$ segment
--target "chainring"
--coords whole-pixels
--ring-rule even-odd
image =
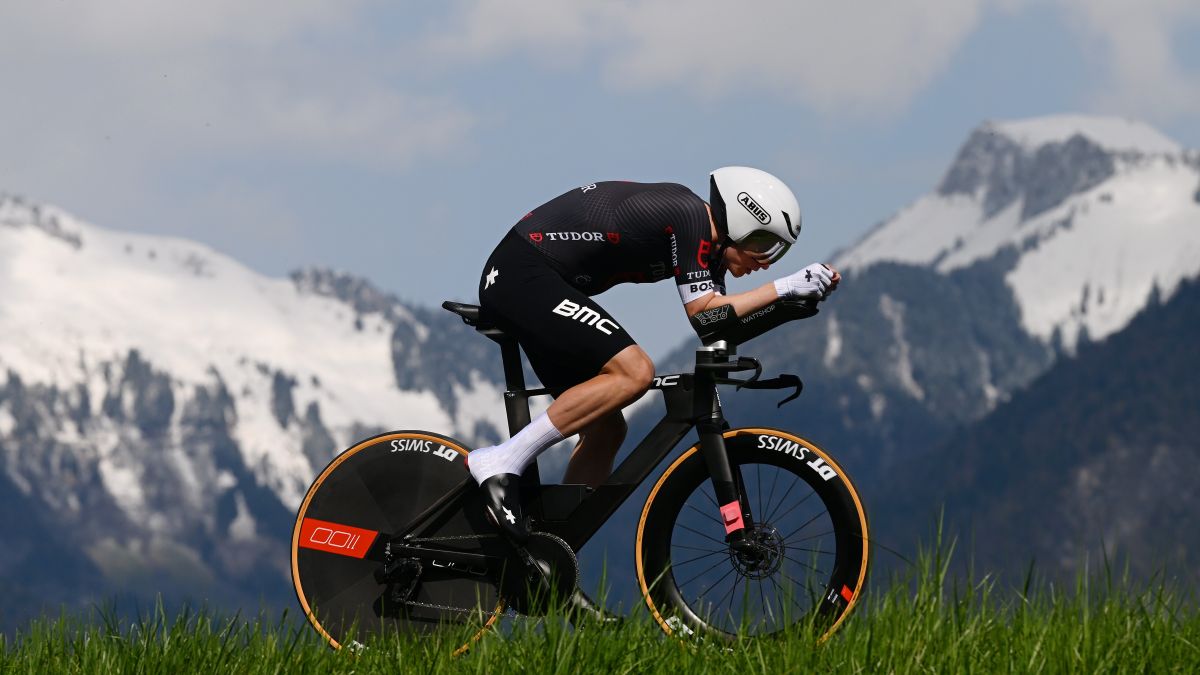
[[[563,606],[572,596],[579,584],[579,564],[575,552],[563,539],[549,533],[533,532],[523,549],[517,549],[511,556],[502,583],[503,594],[508,598],[513,609],[528,616],[541,616],[555,608]]]

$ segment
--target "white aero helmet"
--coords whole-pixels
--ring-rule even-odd
[[[719,234],[744,251],[764,255],[767,263],[774,263],[782,257],[796,240],[801,230],[801,217],[797,200],[789,188],[779,179],[764,171],[748,167],[731,166],[717,169],[710,174],[710,208]]]

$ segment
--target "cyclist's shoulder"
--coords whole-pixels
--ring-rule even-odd
[[[653,211],[671,210],[678,215],[682,213],[703,214],[707,212],[706,202],[698,196],[688,187],[678,183],[669,182],[648,183],[614,182],[615,189],[624,193],[620,200],[623,205],[636,209],[649,209]]]
[[[704,201],[689,188],[683,184],[672,182],[648,182],[614,181],[609,184],[630,186],[631,190],[640,194],[645,193],[650,193],[676,197],[684,199]]]

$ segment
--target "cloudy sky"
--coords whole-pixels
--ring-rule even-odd
[[[102,226],[196,238],[272,276],[314,263],[359,273],[408,300],[432,305],[444,298],[472,300],[479,267],[505,230],[529,209],[573,186],[606,179],[678,181],[706,196],[708,170],[728,163],[769,169],[791,183],[804,209],[804,232],[785,269],[825,257],[934,185],[971,129],[983,121],[1070,112],[1122,115],[1146,120],[1188,147],[1200,146],[1200,4],[1192,0],[956,0],[827,1],[477,0],[424,3],[294,0],[266,1],[67,0],[0,4],[0,191],[55,204]],[[600,299],[656,357],[688,331],[674,289],[667,284],[620,288]]]

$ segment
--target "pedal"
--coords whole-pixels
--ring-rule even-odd
[[[589,625],[597,625],[613,627],[620,627],[625,621],[624,617],[608,611],[594,602],[582,590],[577,588],[572,595],[567,604],[567,612],[568,618],[577,629]]]

